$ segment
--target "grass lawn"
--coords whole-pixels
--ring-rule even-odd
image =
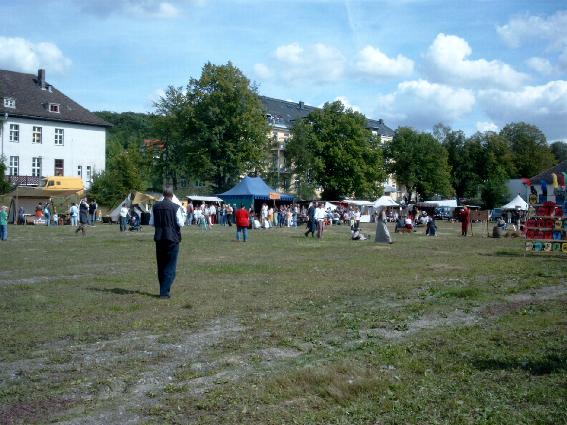
[[[100,225],[89,229],[86,237],[76,236],[71,227],[10,226],[8,241],[0,244],[0,424],[8,424],[484,424],[567,424],[567,257],[524,255],[522,239],[461,238],[459,224],[439,223],[439,237],[425,237],[423,229],[414,234],[394,235],[395,243],[389,247],[368,241],[351,241],[348,226],[332,227],[321,241],[303,236],[302,229],[275,229],[251,232],[248,244],[234,242],[234,228],[215,227],[209,232],[184,228],[177,275],[170,300],[158,299],[152,228],[136,233],[119,233],[117,225]]]

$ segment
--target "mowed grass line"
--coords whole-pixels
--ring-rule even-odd
[[[521,240],[459,237],[458,225],[442,223],[439,238],[425,237],[422,232],[396,236],[393,246],[377,245],[370,241],[352,242],[346,225],[329,229],[322,241],[304,237],[301,229],[275,229],[251,232],[248,244],[234,242],[234,230],[217,226],[207,233],[195,228],[184,229],[177,276],[171,301],[158,300],[152,229],[121,234],[116,226],[102,225],[88,229],[87,237],[73,235],[71,227],[11,227],[0,271],[0,322],[3,332],[0,360],[6,371],[0,380],[0,401],[12,423],[42,423],[41,409],[52,405],[53,418],[88,418],[100,412],[112,412],[121,399],[128,413],[150,423],[563,423],[565,406],[558,397],[564,395],[565,369],[565,295],[511,303],[510,295],[534,292],[543,287],[565,287],[566,263],[563,258],[523,256]],[[219,320],[241,329],[208,342],[202,353],[176,353],[190,335],[201,333]],[[143,401],[130,399],[141,374],[157,374],[156,364],[175,371],[173,383],[157,382]]]

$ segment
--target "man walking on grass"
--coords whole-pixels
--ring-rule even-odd
[[[163,192],[164,199],[154,205],[150,222],[155,228],[154,239],[156,247],[156,254],[158,277],[160,288],[160,299],[170,299],[170,291],[176,275],[176,269],[179,250],[179,244],[181,240],[181,228],[184,224],[184,216],[182,207],[172,202],[173,192],[170,187],[166,187]]]

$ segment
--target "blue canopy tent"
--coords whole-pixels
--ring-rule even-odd
[[[256,209],[255,202],[267,202],[271,201],[281,203],[290,203],[294,201],[294,197],[292,195],[284,194],[277,192],[272,188],[266,184],[264,180],[260,177],[245,177],[235,186],[226,192],[216,195],[219,197],[226,203],[235,204],[238,206],[241,204],[248,208],[252,206]]]

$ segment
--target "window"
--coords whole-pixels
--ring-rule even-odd
[[[32,143],[41,144],[42,142],[42,127],[34,126],[33,125],[32,139]]]
[[[64,143],[64,129],[56,128],[55,129],[55,145],[60,145],[61,147]]]
[[[41,157],[33,157],[32,160],[32,176],[39,177],[41,176]]]
[[[19,125],[17,124],[10,124],[10,129],[9,138],[10,142],[13,142],[18,143],[19,141]]]
[[[11,108],[16,108],[16,102],[14,98],[6,97],[4,99],[4,107]]]
[[[49,105],[49,112],[58,113],[60,112],[60,106],[59,104],[51,103]]]
[[[64,160],[62,159],[55,159],[54,162],[54,175],[57,176],[63,176],[64,174]]]
[[[80,164],[77,168],[77,176],[82,177],[83,173],[82,167]]]
[[[10,156],[9,165],[9,175],[12,176],[18,176],[19,172],[19,156]]]
[[[89,182],[91,181],[92,170],[91,166],[86,166],[86,181]]]

